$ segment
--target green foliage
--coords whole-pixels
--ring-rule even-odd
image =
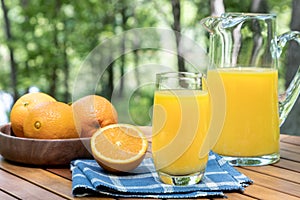
[[[226,12],[249,12],[250,10],[251,5],[252,1],[253,0],[224,0],[224,1]]]

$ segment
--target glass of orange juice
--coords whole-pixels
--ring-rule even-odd
[[[205,86],[205,80],[203,74],[199,73],[177,72],[169,72],[167,73],[157,74],[156,81],[156,90],[154,96],[154,100],[152,130],[152,154],[156,170],[162,182],[174,185],[190,185],[198,183],[203,176],[208,159],[208,148],[203,155],[200,151],[203,151],[204,141],[207,136],[208,130],[210,123],[210,96]]]

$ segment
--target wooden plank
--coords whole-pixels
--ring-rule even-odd
[[[283,150],[294,152],[299,154],[300,152],[300,145],[293,145],[295,144],[281,142],[280,145],[280,149]]]
[[[227,197],[227,199],[232,200],[252,200],[256,198],[253,198],[244,194],[245,193],[240,193],[234,192],[232,193],[225,193],[225,194]],[[218,200],[220,199],[223,199],[224,200],[224,198],[212,198]]]
[[[244,174],[249,177],[253,180],[255,185],[257,185],[274,190],[279,191],[277,192],[285,193],[292,196],[300,197],[300,192],[299,187],[300,189],[300,184],[299,184],[285,180],[267,175],[259,173],[243,168],[239,168],[238,170]],[[247,190],[252,187],[250,185],[246,190],[247,192]],[[267,198],[265,199],[269,199],[271,198]]]
[[[0,199],[3,200],[3,199],[6,200],[14,200],[17,198],[15,197],[14,197],[4,192],[0,191]]]
[[[74,197],[74,199],[81,200],[116,200],[116,198],[113,198],[100,196],[98,197]],[[127,200],[129,200],[128,197]]]
[[[254,184],[246,188],[245,192],[243,193],[257,199],[274,199],[272,200],[278,199],[295,200],[299,200],[299,198],[292,195],[286,194],[282,192],[275,190],[270,189],[263,186],[256,185],[254,182]]]
[[[299,183],[300,185],[300,173],[288,170],[274,166],[270,165],[266,166],[258,167],[244,167],[244,169],[250,170],[256,172],[267,175],[279,178],[285,180],[289,181],[290,182]]]
[[[2,170],[0,170],[0,186],[1,190],[7,191],[11,194],[19,198],[20,199],[41,199],[41,200],[45,199],[46,196],[47,198],[48,199],[66,199],[62,197],[48,191],[24,180],[10,174]]]
[[[58,195],[64,196],[66,198],[73,198],[72,191],[71,192],[72,183],[71,181],[47,171],[39,168],[34,168],[15,165],[11,164],[4,160],[1,160],[0,164],[0,168],[10,173],[20,177],[23,179],[28,181],[34,184],[38,185],[46,190],[50,191]]]
[[[288,135],[287,137],[283,137],[281,140],[281,142],[288,143],[296,145],[299,145],[300,147],[300,136],[294,136]]]
[[[280,150],[280,157],[285,159],[293,161],[298,162],[300,163],[300,153],[298,152],[293,152],[284,150]]]
[[[72,175],[70,169],[66,168],[48,168],[50,169],[45,169],[48,171],[65,178],[71,180],[72,180]],[[114,198],[106,197],[102,197],[98,196],[100,197],[84,197],[76,198],[74,199],[85,200],[114,200]],[[71,188],[68,188],[68,190],[71,190]]]
[[[47,168],[46,170],[52,173],[60,176],[69,180],[72,180],[72,174],[70,169],[68,168]]]
[[[281,158],[280,161],[274,164],[271,165],[278,167],[279,167],[290,170],[291,171],[300,172],[300,163],[298,162],[296,162],[284,159],[285,158]]]
[[[129,198],[118,198],[118,200],[129,200]],[[130,200],[140,200],[142,199],[140,198],[130,198]],[[153,200],[153,198],[143,198],[142,200]],[[205,199],[204,198],[204,200],[205,200]]]
[[[284,134],[281,133],[280,136],[280,141],[289,136],[290,135]]]
[[[95,200],[99,199],[104,200],[112,200],[116,198],[104,197],[85,197],[75,198],[72,194],[72,183],[70,178],[71,174],[70,170],[66,168],[62,169],[56,169],[46,170],[39,168],[33,168],[15,165],[13,165],[2,159],[0,159],[0,168],[4,169],[7,171],[33,183],[43,188],[47,191],[60,195],[67,199],[91,200]],[[53,170],[55,173],[50,172]],[[66,175],[68,178],[64,178]],[[33,197],[28,199],[34,199]]]

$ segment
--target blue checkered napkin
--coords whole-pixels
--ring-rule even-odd
[[[223,192],[226,191],[243,191],[245,187],[252,183],[252,180],[242,174],[232,167],[222,158],[218,155],[210,151],[209,159],[204,177],[200,183],[192,186],[174,186],[161,183],[156,172],[151,158],[144,159],[140,166],[130,173],[123,175],[117,175],[111,174],[105,171],[97,164],[95,160],[91,160],[81,159],[72,161],[71,165],[72,175],[72,191],[74,196],[103,195],[107,195],[115,197],[127,197],[136,198],[140,197],[147,198],[190,198],[216,196],[225,196]]]

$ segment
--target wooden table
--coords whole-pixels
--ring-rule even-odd
[[[255,183],[246,188],[245,193],[225,193],[229,199],[273,199],[271,200],[280,199],[289,200],[300,199],[300,137],[295,136],[281,135],[281,160],[277,163],[272,165],[260,167],[237,167],[238,170],[251,178]],[[52,168],[28,167],[14,164],[7,161],[0,156],[0,200],[21,199],[28,199],[32,200],[39,199],[74,199],[71,192],[72,183],[70,170],[67,165],[65,168]],[[85,197],[83,198],[74,198],[77,199],[99,199],[95,197]],[[112,199],[103,197],[102,199]]]

